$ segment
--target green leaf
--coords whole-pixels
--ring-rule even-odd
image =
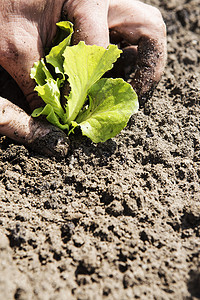
[[[59,21],[61,22],[57,22],[56,24],[58,28],[58,30],[56,36],[53,41],[52,46],[52,48],[58,45],[67,38],[68,38],[68,42],[67,46],[70,46],[71,44],[71,36],[73,32],[73,24],[71,22],[67,21]]]
[[[47,84],[41,85],[39,85],[35,87],[35,91],[37,91],[39,96],[43,99],[46,104],[50,104],[54,110],[57,115],[62,119],[64,118],[64,111],[61,105],[60,100],[60,94],[59,83],[53,79],[51,78],[49,78],[46,83]]]
[[[74,120],[85,103],[87,94],[92,85],[100,79],[102,75],[113,67],[113,64],[117,59],[122,51],[118,49],[118,47],[114,45],[110,45],[107,49],[95,45],[91,46],[85,45],[85,42],[79,42],[79,44],[75,46],[66,48],[63,54],[64,58],[64,72],[68,77],[68,81],[70,84],[71,92],[68,98],[67,96],[68,109],[68,113],[69,113],[67,121],[69,125],[73,120]]]
[[[81,128],[83,134],[90,138],[94,143],[103,142],[115,136],[126,126],[129,119],[133,113],[137,112],[138,108],[138,102],[136,94],[130,85],[121,79],[109,79],[103,78],[94,84],[89,91],[88,95],[89,97],[89,107],[79,114],[74,125],[78,124]]]
[[[49,104],[47,104],[44,108],[42,107],[35,109],[32,114],[32,117],[38,117],[42,115],[46,115],[47,117],[46,116],[47,121],[48,121],[52,124],[63,130],[69,129],[69,127],[66,123],[65,125],[61,124],[59,118],[54,111],[53,107]]]
[[[55,41],[54,42],[58,44],[52,48],[50,52],[46,57],[46,59],[47,63],[51,64],[55,69],[55,73],[59,73],[62,74],[64,80],[63,60],[64,61],[63,53],[66,47],[71,45],[71,39],[73,32],[73,24],[69,22],[60,22],[56,25],[62,30],[60,30],[58,35]]]
[[[35,80],[38,85],[44,85],[48,79],[53,78],[51,74],[47,68],[45,64],[43,57],[40,61],[34,63],[34,64],[31,70],[30,77]]]

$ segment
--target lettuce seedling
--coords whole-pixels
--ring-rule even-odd
[[[32,114],[33,118],[41,115],[45,115],[47,120],[56,126],[63,130],[67,130],[68,134],[73,133],[76,126],[80,127],[83,135],[87,135],[94,143],[103,142],[115,136],[126,126],[129,119],[133,113],[137,112],[138,108],[138,102],[137,95],[129,84],[122,79],[102,78],[103,75],[112,68],[114,63],[119,57],[121,52],[116,45],[111,45],[106,49],[95,45],[91,46],[87,45],[82,41],[77,45],[71,47],[71,39],[73,32],[73,25],[69,22],[59,22],[58,25],[62,37],[57,36],[56,41],[58,45],[54,46],[46,57],[35,63],[31,71],[31,78],[35,79],[37,85],[35,89],[46,104],[45,106],[35,109]]]

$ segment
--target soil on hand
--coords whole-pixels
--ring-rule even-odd
[[[165,1],[149,0],[148,3],[159,7],[167,24],[168,36],[168,61],[165,73],[153,96],[136,115],[132,117],[128,125],[117,137],[102,144],[94,145],[84,138],[71,138],[71,147],[68,157],[61,161],[41,157],[34,153],[4,137],[0,137],[0,299],[27,299],[55,300],[76,299],[82,300],[97,299],[200,299],[200,135],[200,87],[199,74],[200,52],[200,0],[171,0]],[[1,70],[1,95],[9,96],[10,86],[15,83]]]

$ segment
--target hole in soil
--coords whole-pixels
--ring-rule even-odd
[[[95,272],[95,268],[89,265],[85,265],[84,262],[81,261],[77,267],[76,272],[75,270],[75,274],[76,278],[79,274],[86,275],[90,275],[94,273]]]
[[[75,225],[74,224],[69,222],[69,223],[64,224],[61,228],[61,236],[63,243],[67,243],[71,238],[74,232]]]
[[[10,246],[11,248],[14,247],[21,247],[22,244],[25,243],[25,232],[22,226],[19,225],[21,224],[16,224],[16,227],[14,229],[10,229],[10,235],[9,233],[8,238],[10,242]]]
[[[17,288],[15,294],[14,295],[14,299],[18,300],[23,299],[25,299],[26,293],[23,289],[19,288]]]
[[[125,263],[120,263],[119,266],[119,270],[121,273],[125,273],[127,271],[128,267]]]
[[[102,194],[101,199],[100,198],[101,203],[105,203],[103,204],[108,205],[113,201],[114,201],[114,196],[110,193],[104,191]]]
[[[185,229],[194,228],[200,225],[200,214],[195,212],[194,210],[194,212],[191,210],[185,210],[183,215],[181,219],[182,224],[182,228]]]
[[[60,261],[62,256],[62,253],[54,252],[53,257],[56,261]]]
[[[193,270],[192,269],[189,273],[190,278],[188,282],[188,290],[192,296],[197,298],[200,299],[200,273],[197,271]]]

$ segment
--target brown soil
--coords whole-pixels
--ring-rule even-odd
[[[200,0],[152,0],[147,2],[160,7],[168,28],[168,62],[165,74],[152,98],[131,120],[125,130],[115,138],[103,144],[94,145],[84,138],[71,139],[71,146],[68,158],[61,161],[41,157],[4,137],[1,137],[0,152],[0,299],[10,300],[49,299],[54,300],[77,299],[81,300],[96,299],[200,299],[200,133],[199,129],[200,101],[200,89],[199,74],[200,52],[199,36],[200,32]],[[2,94],[11,88],[0,85]],[[4,84],[10,83],[8,78]]]

